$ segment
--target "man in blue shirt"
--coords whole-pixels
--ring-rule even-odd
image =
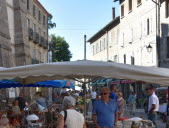
[[[113,99],[117,100],[116,89],[116,85],[110,85],[110,98]]]
[[[96,128],[105,128],[103,127],[110,128],[116,128],[118,119],[118,108],[116,100],[112,99],[110,99],[110,92],[108,88],[104,87],[105,88],[101,88],[100,94],[101,96],[101,100],[99,100],[95,101],[95,103],[93,107],[92,116],[93,121],[96,126]]]

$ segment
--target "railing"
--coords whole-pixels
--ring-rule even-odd
[[[47,39],[44,43],[43,47],[46,49],[48,48],[48,43]]]
[[[36,59],[31,59],[33,65],[34,64],[45,63]]]
[[[39,46],[43,46],[44,44],[44,38],[42,37],[41,36]]]
[[[29,39],[29,40],[33,40],[33,30],[34,29],[30,28],[28,29]]]

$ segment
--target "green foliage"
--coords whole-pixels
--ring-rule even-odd
[[[52,29],[52,28],[56,27],[56,23],[52,22],[52,19],[54,17],[50,14],[49,13],[48,20],[48,29]]]
[[[52,40],[53,44],[51,46],[53,50],[52,51],[52,61],[55,62],[66,61],[70,61],[70,60],[72,57],[72,55],[69,49],[69,45],[65,40],[63,37],[57,36],[57,37],[54,35],[50,35],[52,36]]]

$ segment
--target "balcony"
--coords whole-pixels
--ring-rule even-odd
[[[31,59],[32,63],[32,64],[36,64],[45,63],[43,62],[42,62],[36,59]]]
[[[44,38],[42,37],[41,36],[39,46],[43,46],[44,44]]]
[[[33,40],[33,30],[34,29],[30,28],[28,29],[29,39],[29,40]]]
[[[39,41],[39,34],[35,32],[33,34],[33,41],[36,45]]]
[[[44,43],[43,47],[45,48],[43,49],[48,49],[48,42],[47,39]]]
[[[40,34],[36,33],[36,43],[39,43],[39,35]]]
[[[35,59],[30,60],[32,61],[32,64],[39,64],[40,63],[39,60]]]

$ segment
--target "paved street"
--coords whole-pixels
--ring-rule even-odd
[[[130,109],[126,109],[124,115],[124,117],[132,118],[133,117],[141,117],[142,114],[143,116],[144,117],[142,118],[147,119],[147,114],[145,113],[143,109],[136,109],[136,114],[134,115],[130,115],[129,110]],[[158,128],[165,128],[165,124],[161,122],[161,120],[158,116],[157,125],[158,123]]]

